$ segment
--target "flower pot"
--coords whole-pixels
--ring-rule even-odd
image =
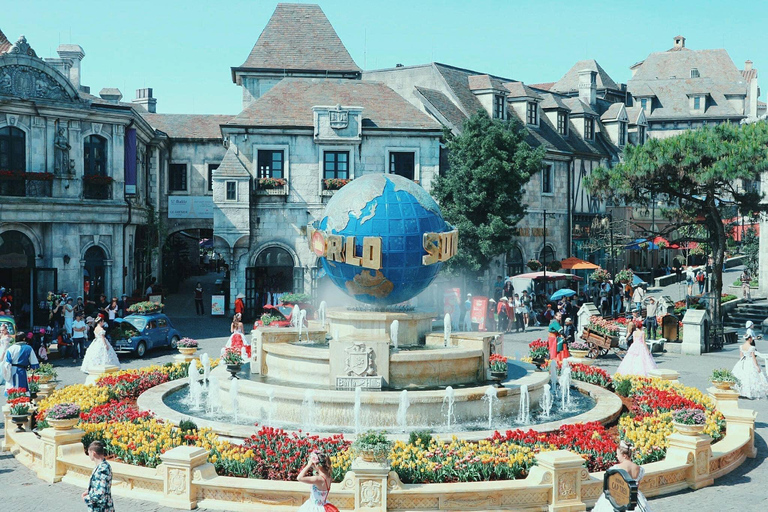
[[[197,350],[197,347],[177,347],[178,351],[183,355],[194,355]]]
[[[238,378],[236,373],[239,373],[241,369],[241,365],[239,364],[227,364],[226,367],[227,371],[231,374],[231,378],[233,379]]]
[[[701,434],[705,430],[706,425],[690,425],[673,422],[673,425],[678,432],[683,435],[687,435],[692,436]]]
[[[53,376],[51,375],[38,375],[39,379],[39,384],[45,384],[49,382],[53,379]]]
[[[24,423],[29,419],[29,414],[22,415],[11,415],[11,421],[18,426],[16,432],[25,432]]]
[[[506,378],[509,372],[505,371],[495,371],[491,370],[490,375],[491,373],[491,378],[495,380],[502,380]]]
[[[723,390],[728,390],[732,389],[734,383],[730,381],[711,381],[714,386],[718,389]]]
[[[47,423],[56,430],[68,430],[73,428],[79,422],[79,418],[60,419],[56,419],[46,418]]]
[[[589,350],[585,350],[569,349],[570,354],[574,357],[582,359],[586,358],[589,352]]]

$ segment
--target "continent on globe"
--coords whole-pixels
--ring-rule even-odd
[[[353,180],[335,193],[329,202],[322,218],[308,227],[308,240],[310,249],[317,254],[325,271],[338,288],[361,302],[384,306],[406,301],[416,296],[432,282],[439,272],[443,263],[455,255],[458,245],[458,231],[443,220],[438,204],[424,189],[412,181],[394,174],[370,174]]]

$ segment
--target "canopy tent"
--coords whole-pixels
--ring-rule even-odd
[[[599,265],[574,257],[570,257],[565,259],[561,261],[562,269],[567,270],[592,270],[600,268]]]
[[[635,273],[633,276],[632,286],[635,287],[640,286],[638,285],[649,284],[637,275]]]
[[[536,280],[557,281],[566,280],[583,281],[583,278],[572,274],[553,272],[545,272],[542,271],[538,272],[533,272],[521,274],[512,277],[512,279],[527,279]]]
[[[665,249],[684,250],[691,250],[699,248],[699,243],[695,242],[684,242],[679,244],[675,243],[670,243]]]

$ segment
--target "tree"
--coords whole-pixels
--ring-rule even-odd
[[[752,226],[743,233],[743,243],[742,250],[745,257],[745,266],[750,275],[753,279],[757,278],[759,265],[759,238],[756,231]]]
[[[479,111],[464,123],[461,135],[446,134],[446,146],[449,162],[449,171],[436,179],[431,192],[440,204],[445,220],[459,229],[459,245],[457,255],[448,262],[447,271],[454,273],[461,271],[479,272],[487,269],[491,261],[511,248],[514,227],[524,215],[526,207],[522,202],[523,188],[533,174],[540,171],[544,154],[543,148],[533,149],[525,140],[526,132],[516,120],[504,121],[490,118],[486,112]]]
[[[727,235],[722,209],[729,204],[747,212],[768,212],[768,204],[761,204],[762,195],[753,189],[743,190],[739,187],[743,180],[757,180],[768,167],[768,122],[759,122],[746,125],[725,124],[684,132],[676,136],[664,139],[652,139],[642,146],[630,146],[626,149],[623,162],[612,168],[598,168],[586,181],[586,187],[594,194],[637,205],[647,205],[654,199],[665,201],[667,205],[662,211],[666,218],[673,219],[667,231],[693,225],[703,225],[707,231],[707,237],[690,241],[709,243],[713,254],[713,288],[715,300],[710,300],[708,306],[712,320],[719,323],[720,315],[720,299],[723,285],[722,272]]]
[[[621,219],[613,219],[613,217],[596,217],[593,221],[587,237],[581,247],[591,255],[603,251],[605,255],[604,262],[605,268],[614,274],[618,269],[617,261],[619,257],[626,253],[626,245],[632,242],[632,238],[628,235],[628,221]]]

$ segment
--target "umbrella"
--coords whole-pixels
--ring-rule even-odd
[[[635,274],[633,274],[633,279],[632,286],[635,287],[636,287],[643,284],[647,284],[646,282],[641,279],[643,278],[641,278]]]
[[[576,291],[567,288],[563,288],[558,290],[554,293],[552,295],[549,300],[555,301],[560,299],[560,298],[573,296],[576,295]]]
[[[637,250],[641,249],[641,244],[646,244],[646,247],[642,247],[642,249],[658,250],[659,246],[652,240],[645,239],[637,239],[629,244],[625,246],[625,249],[632,250]]]
[[[566,259],[562,260],[561,264],[563,269],[570,270],[583,270],[596,269],[600,267],[593,263],[575,257],[571,257]]]
[[[544,272],[530,272],[513,276],[514,279],[529,279],[533,280],[540,279],[550,281],[569,280],[582,281],[583,278],[571,274],[554,272],[546,272],[546,276]]]

